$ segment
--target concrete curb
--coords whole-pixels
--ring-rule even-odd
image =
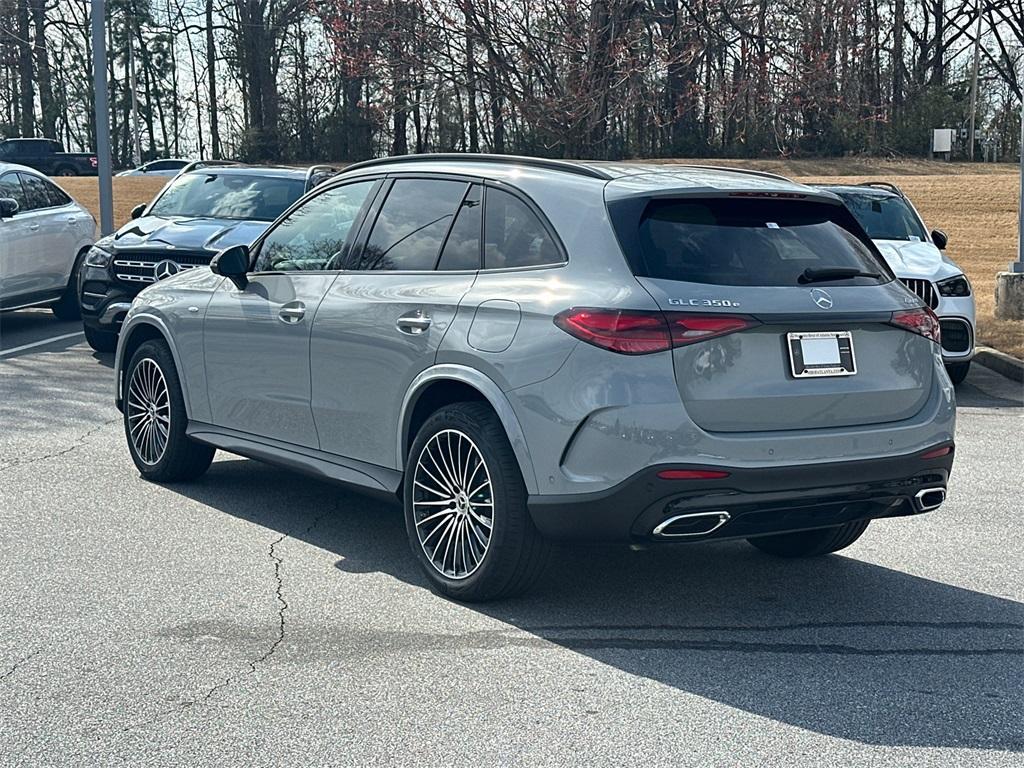
[[[1024,362],[1007,354],[991,348],[978,346],[973,360],[978,363],[1012,380],[1019,382],[1024,382]]]

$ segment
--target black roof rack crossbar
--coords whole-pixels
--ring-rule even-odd
[[[324,177],[316,182],[316,185],[320,184],[341,172],[341,169],[335,166],[323,164],[310,166],[306,173],[305,182],[305,187],[307,190],[311,188],[311,183],[318,174]]]
[[[354,170],[386,165],[435,160],[442,161],[520,165],[563,172],[607,181],[612,180],[613,176],[595,167],[571,161],[511,155],[465,153],[433,153],[431,154],[415,154],[374,159],[355,163],[346,167],[346,172]]]
[[[867,182],[861,182],[855,186],[871,187],[883,189],[892,192],[902,198],[906,198],[901,189],[896,185],[889,182],[879,181],[871,181]]]

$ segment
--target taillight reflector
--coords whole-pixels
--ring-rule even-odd
[[[952,450],[952,446],[944,446],[939,448],[933,449],[921,455],[920,459],[932,459],[941,457],[949,454]]]
[[[920,307],[915,309],[892,312],[890,324],[900,327],[928,338],[936,343],[940,343],[940,325],[937,317],[931,309],[926,307]]]
[[[747,329],[759,325],[758,321],[745,316],[666,312],[645,310],[621,310],[590,308],[572,308],[559,313],[554,319],[554,323],[569,334],[586,342],[621,354],[638,355],[659,352]]]
[[[729,473],[724,471],[710,470],[685,470],[681,469],[671,470],[658,471],[657,475],[660,479],[671,480],[719,479],[728,477]]]

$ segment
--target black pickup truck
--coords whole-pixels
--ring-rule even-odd
[[[51,139],[34,139],[11,139],[0,142],[0,162],[14,163],[30,167],[51,176],[97,175],[97,156],[89,153],[66,153],[61,143]]]

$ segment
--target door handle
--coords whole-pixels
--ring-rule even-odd
[[[304,317],[306,309],[304,304],[300,302],[292,302],[281,307],[278,314],[281,321],[288,324],[294,324],[300,322]]]
[[[38,223],[34,223],[29,225],[29,229],[32,231],[36,231],[39,230],[40,226]]]
[[[397,319],[396,324],[397,329],[404,333],[415,335],[423,333],[428,329],[432,322],[430,317],[417,310],[416,312],[401,316]]]

